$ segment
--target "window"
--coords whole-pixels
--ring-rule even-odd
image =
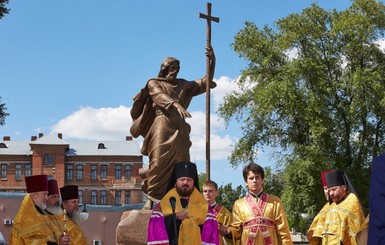
[[[8,165],[6,164],[1,164],[1,177],[2,179],[6,179],[7,177],[7,169]]]
[[[106,180],[107,178],[107,165],[103,164],[105,165],[101,165],[101,178],[102,180]]]
[[[33,175],[32,174],[32,165],[30,163],[26,163],[28,164],[25,164],[25,177]]]
[[[130,179],[131,177],[131,165],[125,165],[125,177],[126,179]]]
[[[22,169],[22,165],[20,164],[16,164],[15,167],[15,180],[21,180]]]
[[[77,166],[76,164],[76,179],[79,180],[83,180],[83,166],[82,164],[78,164]]]
[[[91,203],[92,205],[96,205],[97,199],[97,191],[96,190],[92,190],[91,193]]]
[[[107,205],[107,191],[105,190],[101,190],[101,194],[100,192],[101,196],[100,201],[100,205]]]
[[[73,180],[73,166],[72,164],[68,164],[67,166],[66,175],[67,180]]]
[[[78,190],[79,203],[83,203],[83,191],[82,190]]]
[[[115,191],[115,205],[121,205],[121,191],[119,190],[117,191]]]
[[[97,165],[91,165],[91,180],[97,180]]]
[[[121,177],[121,173],[122,173],[121,169],[121,165],[115,165],[115,179],[120,179]]]
[[[127,190],[125,192],[125,204],[129,204],[130,202],[131,191]]]
[[[54,155],[52,154],[44,154],[44,166],[53,166],[54,164]]]

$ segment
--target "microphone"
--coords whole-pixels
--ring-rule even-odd
[[[171,242],[173,245],[177,245],[178,243],[178,236],[177,223],[175,210],[176,204],[176,198],[173,196],[172,195],[169,199],[170,204],[171,204],[173,219],[174,233],[174,237]]]
[[[176,203],[176,198],[173,196],[172,195],[169,199],[169,201],[171,205],[173,212],[175,211]]]

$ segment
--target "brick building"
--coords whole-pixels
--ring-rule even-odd
[[[127,136],[125,141],[83,141],[67,142],[62,139],[62,134],[54,135],[44,135],[40,133],[39,136],[32,136],[29,141],[12,141],[9,136],[4,136],[2,141],[0,141],[0,192],[26,192],[24,177],[31,175],[45,174],[49,176],[49,179],[57,179],[59,187],[67,185],[79,185],[79,202],[94,205],[111,205],[138,204],[143,202],[141,186],[141,179],[139,175],[139,170],[143,165],[143,159],[137,142],[132,140],[132,136]]]

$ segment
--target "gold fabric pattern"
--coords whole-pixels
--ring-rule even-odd
[[[276,245],[280,244],[285,245],[293,244],[291,238],[290,231],[283,205],[278,197],[273,195],[269,195],[267,200],[267,204],[262,216],[273,221],[276,223],[276,227],[266,227],[269,234],[272,239],[272,244]],[[242,226],[243,222],[250,220],[255,218],[244,198],[242,198],[237,200],[234,204],[233,209],[233,222],[230,227],[233,238],[238,243],[240,239],[242,245],[246,244],[247,237],[251,235],[255,235],[254,244],[264,244],[264,240],[263,236],[260,231],[255,234],[250,234],[250,229]],[[254,201],[257,199],[253,197]]]
[[[314,228],[313,233],[313,237],[309,244],[313,245],[317,244],[330,245],[340,245],[341,241],[345,245],[356,245],[356,235],[360,228],[365,218],[363,212],[361,204],[355,194],[351,193],[350,192],[344,200],[337,204],[333,202],[328,209],[325,210],[317,216],[317,223]]]
[[[38,212],[29,194],[26,194],[23,200],[18,212],[15,217],[13,227],[12,227],[9,239],[9,243],[13,245],[20,245],[43,244],[47,244],[47,242],[57,242],[55,239],[55,234],[53,231],[51,222],[47,215],[44,215]]]

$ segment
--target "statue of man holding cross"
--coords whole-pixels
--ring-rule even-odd
[[[142,136],[144,138],[141,153],[149,157],[149,168],[141,171],[141,176],[144,180],[142,183],[142,190],[147,194],[147,201],[143,209],[152,209],[152,202],[157,202],[165,195],[167,186],[175,164],[182,161],[190,161],[190,156],[189,152],[191,145],[189,134],[191,130],[190,125],[184,120],[192,116],[187,109],[193,97],[205,93],[210,95],[210,89],[216,87],[216,83],[212,80],[214,75],[215,65],[215,55],[211,43],[211,21],[219,22],[219,19],[211,16],[211,4],[208,4],[208,15],[200,14],[200,18],[206,19],[208,24],[207,33],[206,55],[207,59],[206,66],[206,74],[203,78],[193,81],[189,81],[177,77],[180,67],[180,61],[172,57],[165,58],[161,65],[159,73],[157,77],[149,79],[144,87],[134,98],[134,102],[131,111],[131,115],[133,123],[130,129],[130,134],[134,137]]]
[[[214,88],[217,84],[212,80],[213,76],[209,77],[205,76],[203,78],[193,81],[188,81],[177,77],[180,66],[180,61],[172,57],[166,57],[162,63],[157,77],[149,79],[145,86],[134,98],[134,103],[131,112],[133,123],[130,130],[133,137],[143,136],[144,140],[142,145],[141,152],[149,157],[149,167],[142,184],[142,190],[146,193],[148,200],[144,208],[151,208],[151,201],[157,202],[162,198],[166,191],[166,187],[175,164],[182,161],[190,161],[190,156],[189,151],[191,144],[189,136],[191,126],[184,120],[192,116],[187,109],[193,97],[206,92],[206,83],[209,83],[210,88]],[[206,55],[210,60],[210,68],[213,75],[215,67],[215,57],[213,49],[211,46],[206,48]]]

